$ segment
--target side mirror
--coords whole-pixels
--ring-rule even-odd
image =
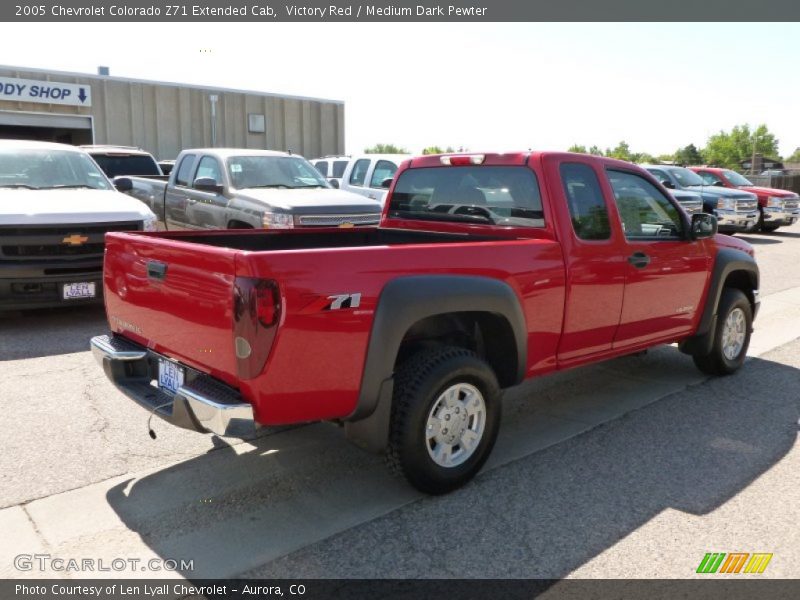
[[[692,215],[690,233],[690,239],[695,240],[704,239],[712,237],[717,233],[718,227],[717,218],[713,215],[706,213],[696,213]]]
[[[381,186],[380,187],[384,189],[388,189],[390,188],[393,181],[393,178],[386,178],[381,182]]]
[[[194,189],[201,191],[220,194],[223,190],[223,186],[217,183],[216,179],[209,177],[200,177],[195,179],[193,185]]]
[[[724,185],[722,181],[715,181],[713,184],[713,186],[722,187],[724,187]]]
[[[336,179],[332,179],[328,181],[332,187],[336,189],[338,189],[340,188],[339,181]]]
[[[662,180],[661,183],[665,188],[671,189],[675,189],[675,186],[671,181],[667,180]]]
[[[115,187],[117,191],[122,192],[127,192],[133,190],[133,184],[131,179],[126,177],[116,177],[113,181]]]

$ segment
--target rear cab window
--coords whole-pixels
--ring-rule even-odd
[[[194,154],[187,154],[182,158],[177,170],[175,180],[175,185],[188,187],[190,180],[192,171],[196,157]]]
[[[330,175],[334,178],[340,178],[342,177],[347,166],[349,161],[345,160],[338,160],[333,162],[332,167],[332,175]]]
[[[92,154],[93,158],[105,173],[110,177],[124,176],[161,175],[160,169],[154,159],[150,156],[137,154],[124,154],[107,153],[103,154]]]
[[[561,164],[559,168],[564,192],[570,213],[573,230],[576,236],[582,240],[610,240],[611,232],[608,210],[597,175],[593,168],[587,164],[566,162]]]
[[[535,173],[526,166],[444,166],[414,168],[403,171],[396,182],[387,215],[393,218],[461,222],[507,226],[545,227],[545,223],[539,186]]]

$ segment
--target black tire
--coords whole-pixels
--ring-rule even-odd
[[[501,414],[501,391],[494,373],[487,363],[468,350],[456,347],[442,347],[420,351],[413,355],[398,368],[395,375],[392,410],[387,459],[390,469],[404,476],[410,484],[420,491],[430,494],[443,494],[462,486],[478,472],[488,457],[496,440]],[[427,439],[426,426],[434,408],[443,392],[461,383],[476,388],[482,396],[485,409],[485,418],[482,434],[470,454],[463,448],[467,457],[460,465],[443,466],[435,461],[431,454],[439,442]],[[470,415],[468,423],[477,422]]]
[[[707,355],[702,356],[694,355],[693,359],[696,366],[704,373],[711,375],[725,375],[732,374],[741,367],[745,360],[750,340],[752,328],[752,308],[748,298],[741,290],[733,288],[725,288],[722,293],[718,310],[718,318],[711,352]],[[742,347],[735,355],[729,358],[725,353],[723,346],[723,336],[725,329],[725,325],[730,315],[737,310],[741,310],[744,318],[744,338]]]
[[[781,225],[762,225],[761,230],[766,233],[772,233],[776,231],[780,226]]]

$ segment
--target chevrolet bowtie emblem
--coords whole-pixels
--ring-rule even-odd
[[[89,238],[85,236],[78,234],[73,234],[62,239],[62,243],[72,246],[79,246],[87,242]]]

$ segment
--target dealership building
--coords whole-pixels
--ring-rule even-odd
[[[103,66],[93,75],[0,65],[0,138],[34,139],[74,144],[110,144],[141,147],[155,155],[159,160],[172,159],[185,147],[228,147],[285,150],[311,158],[331,154],[344,154],[344,103],[340,101],[249,91],[114,77]]]

